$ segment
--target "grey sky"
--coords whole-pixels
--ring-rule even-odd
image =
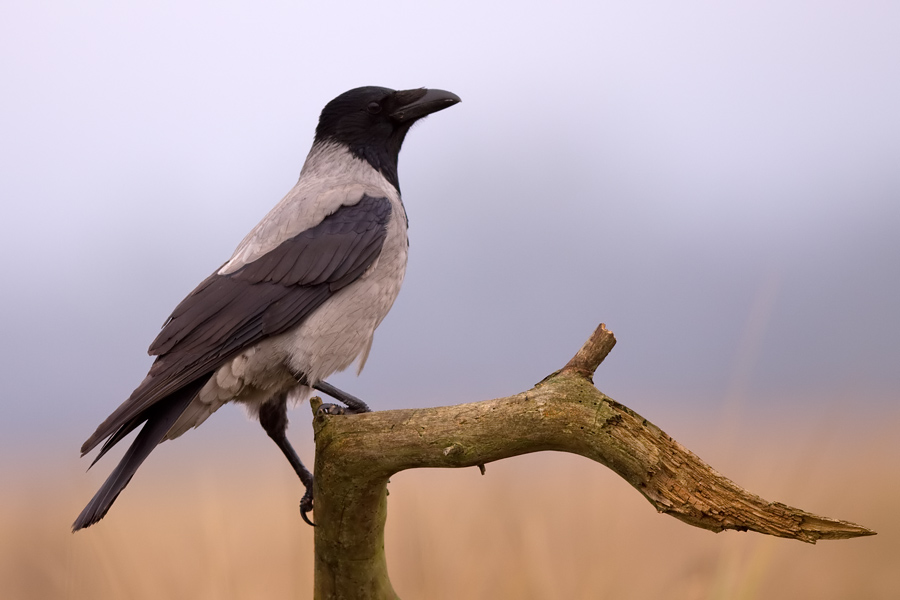
[[[455,3],[151,3],[7,3],[0,19],[3,88],[0,135],[5,267],[0,332],[5,395],[2,440],[56,440],[75,451],[86,436],[140,381],[150,363],[145,350],[176,302],[228,257],[241,238],[295,182],[323,103],[355,86],[438,87],[460,94],[463,103],[416,126],[400,155],[400,181],[410,218],[411,258],[404,290],[378,334],[366,371],[358,381],[347,373],[332,381],[380,408],[468,401],[521,391],[564,363],[600,320],[616,332],[620,343],[598,374],[600,388],[652,418],[677,400],[716,415],[724,403],[752,401],[763,410],[802,405],[820,393],[874,409],[896,403],[900,389],[900,41],[900,4],[885,2],[630,3],[586,2]]]

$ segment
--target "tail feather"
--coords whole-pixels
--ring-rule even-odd
[[[145,422],[145,418],[137,417],[123,425],[112,435],[105,441],[101,449],[88,467],[89,470],[114,446],[131,432]]]
[[[79,515],[73,525],[73,532],[92,525],[103,518],[119,494],[127,485],[136,471],[153,450],[165,437],[168,431],[187,407],[205,383],[207,378],[202,378],[179,390],[175,393],[153,405],[144,415],[146,422],[119,463],[95,495]],[[111,445],[120,440],[141,422],[137,421],[126,424],[124,433],[118,432],[111,437],[112,442],[104,446],[101,455],[105,453]]]

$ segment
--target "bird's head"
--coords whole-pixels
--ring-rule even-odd
[[[337,143],[347,146],[353,155],[370,163],[372,167],[380,171],[399,189],[397,178],[397,159],[404,139],[411,126],[419,119],[460,102],[460,98],[451,92],[435,89],[416,89],[396,91],[387,88],[370,86],[353,89],[342,94],[328,103],[322,111],[316,131],[315,143]]]

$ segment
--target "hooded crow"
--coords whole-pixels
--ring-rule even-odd
[[[314,388],[346,403],[352,413],[370,410],[362,401],[329,385],[324,379],[358,360],[361,371],[372,344],[374,331],[389,311],[399,291],[408,259],[407,218],[400,194],[397,169],[399,151],[409,129],[417,120],[460,102],[459,96],[436,88],[397,91],[380,87],[363,87],[348,91],[328,103],[321,113],[313,144],[296,185],[241,242],[230,259],[197,287],[175,309],[148,350],[156,358],[143,382],[97,429],[81,447],[82,456],[104,442],[94,463],[135,428],[142,427],[116,468],[74,522],[73,532],[99,522],[147,456],[160,442],[177,437],[202,423],[223,404],[234,401],[246,405],[286,456],[306,488],[300,507],[304,521],[313,506],[312,475],[303,465],[286,437],[288,397],[304,399]],[[332,405],[328,412],[343,412]]]

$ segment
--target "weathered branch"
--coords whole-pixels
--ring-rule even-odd
[[[820,539],[841,539],[875,534],[871,530],[848,522],[822,517],[779,503],[768,502],[740,488],[644,418],[598,391],[591,382],[594,371],[616,342],[603,323],[567,365],[526,392],[504,398],[446,407],[386,411],[339,417],[318,414],[314,423],[316,437],[315,486],[315,598],[396,598],[387,574],[383,536],[386,517],[386,487],[389,476],[410,468],[471,467],[517,455],[546,450],[566,451],[588,457],[609,467],[636,488],[660,511],[695,526],[718,532],[726,529],[747,530],[814,543]]]

